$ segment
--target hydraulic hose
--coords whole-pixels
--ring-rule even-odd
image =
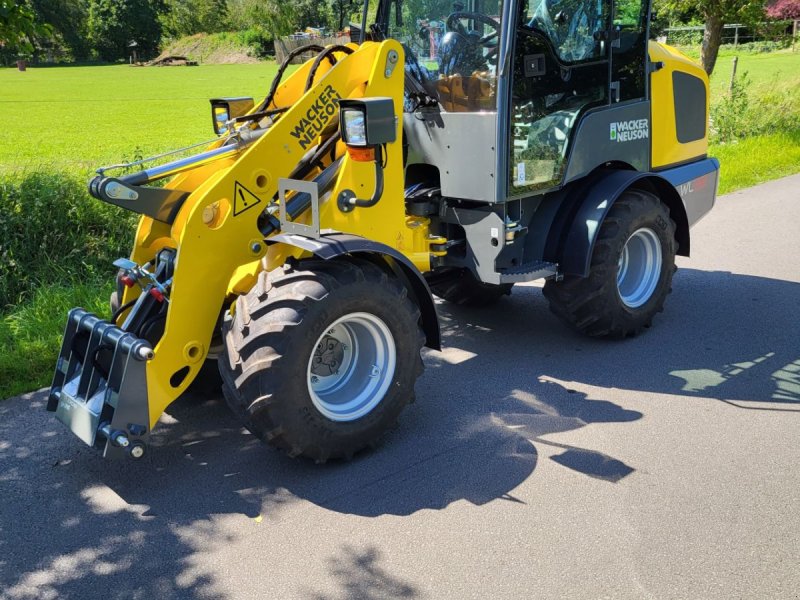
[[[260,112],[265,110],[273,103],[275,95],[285,73],[292,60],[298,56],[306,52],[320,52],[324,51],[324,47],[315,44],[311,44],[297,48],[289,53],[281,64],[276,75],[273,80],[268,94],[259,106],[254,112]],[[332,65],[336,62],[333,56],[328,55],[328,58]]]
[[[383,171],[386,165],[383,162],[382,148],[380,146],[375,149],[375,189],[370,199],[358,199],[354,191],[347,189],[342,191],[337,198],[337,202],[339,209],[343,212],[350,212],[356,208],[369,208],[375,206],[381,199],[384,189],[384,178]]]

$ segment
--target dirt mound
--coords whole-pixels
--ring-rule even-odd
[[[146,64],[146,66],[195,66],[199,63],[192,61],[183,56],[169,55],[163,54]]]
[[[161,54],[152,62],[156,63],[171,56],[178,56],[183,57],[189,61],[204,64],[236,64],[255,63],[259,62],[254,49],[240,43],[233,36],[225,34],[210,34],[200,33],[169,42]]]

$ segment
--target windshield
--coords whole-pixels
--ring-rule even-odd
[[[390,8],[387,35],[403,44],[406,54],[406,68],[447,111],[467,112],[496,110],[496,77],[502,6],[502,0],[402,0],[399,23],[397,16],[397,0]]]

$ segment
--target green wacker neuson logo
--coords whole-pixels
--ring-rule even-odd
[[[645,119],[634,120],[610,123],[610,141],[624,142],[641,139],[645,139],[649,137],[649,121]]]

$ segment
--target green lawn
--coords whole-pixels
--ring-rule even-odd
[[[0,109],[7,116],[3,142],[0,146],[0,165],[7,170],[46,162],[59,167],[72,166],[90,168],[132,157],[137,154],[146,156],[213,138],[209,98],[225,96],[265,96],[277,68],[273,62],[255,64],[184,67],[153,67],[107,66],[32,68],[25,72],[0,68]]]
[[[800,79],[800,51],[792,52],[788,50],[770,53],[754,54],[735,53],[727,49],[720,52],[711,80],[712,99],[727,91],[730,81],[734,56],[738,55],[737,75],[746,71],[753,85],[759,87],[770,85],[777,81],[789,79],[794,80]],[[688,53],[694,58],[698,60],[699,54],[695,53]]]
[[[795,131],[772,134],[745,139],[735,143],[712,147],[711,154],[719,159],[721,166],[721,176],[719,193],[723,194],[795,173],[800,172],[800,129]],[[761,155],[764,160],[753,160]]]

